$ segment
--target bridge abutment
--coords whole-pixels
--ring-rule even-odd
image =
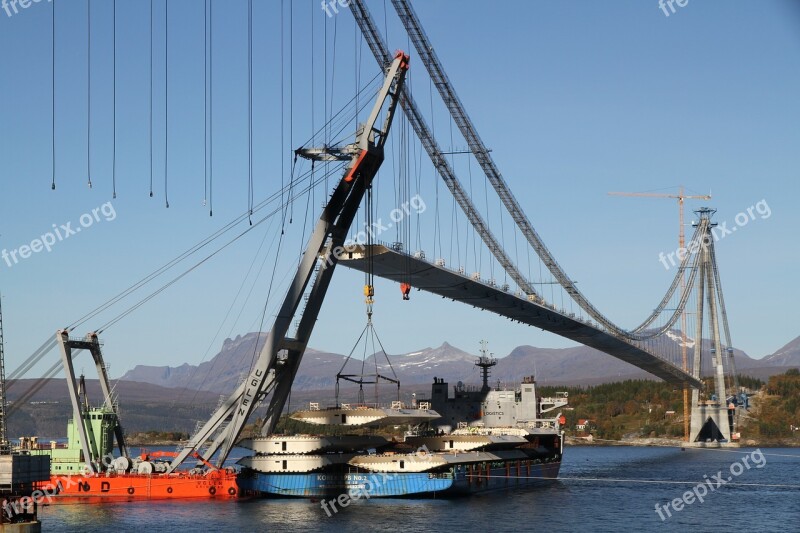
[[[731,428],[728,407],[716,404],[696,404],[692,406],[691,415],[689,446],[704,447],[718,447],[739,446],[731,440]]]

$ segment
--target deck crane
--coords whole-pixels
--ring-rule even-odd
[[[678,194],[655,193],[639,192],[609,192],[608,194],[614,196],[643,197],[677,199],[679,210],[679,250],[685,249],[684,212],[684,199],[695,199],[710,200],[712,195],[684,195],[684,186],[680,186]],[[681,348],[682,356],[682,367],[684,371],[688,371],[688,361],[686,332],[687,326],[685,309],[681,316],[681,326],[682,344]],[[689,441],[689,418],[690,420],[688,387],[684,386],[683,391],[684,440]],[[685,277],[681,276],[681,289],[683,290],[685,286]]]
[[[343,179],[337,184],[314,229],[291,284],[261,351],[247,378],[189,441],[173,460],[169,468],[170,472],[199,450],[209,440],[214,440],[199,456],[207,462],[219,451],[214,464],[222,466],[251,414],[271,392],[272,394],[265,416],[263,430],[266,435],[273,431],[288,397],[292,383],[311,335],[346,237],[362,201],[384,159],[384,146],[393,121],[409,64],[409,56],[398,51],[392,60],[383,65],[386,75],[375,104],[366,122],[358,127],[355,143],[342,147],[297,150],[296,155],[315,160],[349,161]],[[286,335],[310,283],[311,287],[305,298],[306,306],[300,318],[296,335],[293,339]],[[385,106],[386,110],[382,126],[375,126]]]

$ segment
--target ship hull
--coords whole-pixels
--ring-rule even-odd
[[[39,487],[43,494],[42,502],[48,504],[95,503],[146,500],[197,499],[230,499],[239,497],[239,490],[236,472],[219,471],[203,475],[197,475],[185,473],[169,474],[112,474],[108,476],[104,474],[94,475],[51,476],[51,481]]]
[[[457,465],[449,472],[431,473],[375,473],[371,472],[295,473],[265,473],[247,470],[240,474],[239,485],[243,493],[261,496],[314,498],[332,498],[347,493],[353,498],[399,497],[471,494],[489,491],[516,488],[550,482],[557,479],[561,463],[557,461],[546,463],[536,463],[532,461],[511,461],[494,465]]]

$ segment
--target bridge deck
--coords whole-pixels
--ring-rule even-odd
[[[372,245],[374,275],[394,281],[410,283],[413,287],[474,306],[520,322],[549,331],[606,353],[644,370],[670,383],[681,385],[686,384],[699,389],[702,385],[700,381],[678,367],[626,341],[579,320],[563,314],[553,309],[488,284],[481,280],[476,280],[454,271],[388,248],[382,245]],[[359,245],[348,249],[340,258],[341,265],[364,272],[367,265],[364,246]]]

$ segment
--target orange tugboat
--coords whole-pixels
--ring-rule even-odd
[[[192,455],[198,462],[194,468],[168,473],[169,461],[178,454],[171,452],[154,452],[132,457],[128,454],[116,406],[113,401],[97,335],[91,332],[85,339],[70,339],[63,330],[57,336],[59,341],[74,413],[68,424],[67,444],[59,444],[54,441],[44,445],[34,437],[21,439],[19,448],[21,452],[33,455],[49,455],[51,459],[51,478],[38,487],[42,493],[39,504],[88,503],[158,499],[193,499],[206,498],[229,499],[238,497],[237,473],[232,467],[218,468],[204,460],[196,453]],[[100,407],[91,407],[87,398],[83,375],[76,384],[72,362],[72,349],[84,349],[92,353],[105,399]],[[115,438],[120,453],[114,457],[114,442]]]

